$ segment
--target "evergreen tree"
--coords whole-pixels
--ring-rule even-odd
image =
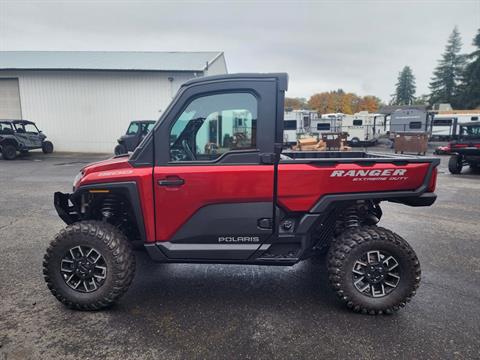
[[[459,85],[465,64],[465,56],[460,54],[462,44],[458,28],[455,26],[448,40],[442,57],[433,73],[433,76],[430,83],[430,91],[431,89],[430,100],[430,104],[441,103],[449,103],[455,106],[459,90]]]
[[[414,102],[416,89],[415,80],[412,70],[409,66],[405,66],[399,74],[398,79],[396,86],[396,91],[392,98],[391,104],[396,105],[410,105]]]
[[[480,108],[480,28],[477,34],[474,39],[473,44],[477,49],[472,53],[467,56],[471,61],[466,67],[463,76],[462,83],[460,87],[460,104],[465,108],[469,109]]]

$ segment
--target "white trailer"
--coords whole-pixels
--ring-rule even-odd
[[[319,117],[316,112],[307,110],[293,110],[291,111],[285,111],[284,116],[284,144],[290,146],[296,144],[298,137],[306,134],[310,134],[312,129],[311,127],[312,121]]]
[[[340,113],[331,113],[329,114],[323,114],[319,117],[312,119],[311,124],[311,129],[312,133],[319,136],[323,133],[328,132],[338,132],[342,131],[341,129],[342,125],[342,121],[346,114]]]
[[[455,126],[465,123],[470,122],[479,121],[480,117],[480,111],[476,110],[468,110],[457,111],[453,110],[451,111],[443,111],[433,115],[431,122],[431,138],[442,140],[449,140],[455,133]]]
[[[341,129],[348,134],[347,140],[352,146],[369,145],[374,145],[378,138],[386,134],[389,129],[388,128],[386,123],[385,114],[371,113],[367,111],[362,111],[352,115],[346,115],[342,120]]]

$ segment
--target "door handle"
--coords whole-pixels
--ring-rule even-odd
[[[158,185],[161,186],[165,186],[169,187],[180,186],[184,185],[185,182],[184,179],[177,177],[169,177],[162,179],[158,180]]]

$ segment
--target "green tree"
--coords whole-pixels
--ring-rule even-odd
[[[424,105],[428,106],[429,105],[429,101],[430,97],[428,94],[423,94],[415,98],[413,104],[416,105]]]
[[[392,99],[391,104],[396,105],[411,105],[415,99],[415,94],[416,90],[415,79],[412,70],[409,66],[405,66],[399,74],[396,86],[396,90],[394,95],[392,95]]]
[[[460,89],[459,103],[466,109],[480,108],[480,28],[472,43],[477,49],[466,57],[471,61],[466,66],[462,79],[462,83]]]
[[[434,71],[430,84],[430,91],[431,89],[430,100],[430,104],[441,103],[449,103],[455,106],[459,91],[459,85],[465,65],[465,56],[460,54],[462,43],[459,32],[456,25],[449,37],[445,50]]]

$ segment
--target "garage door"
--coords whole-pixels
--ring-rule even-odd
[[[20,100],[18,79],[0,79],[0,119],[22,119],[21,111],[21,107]]]

